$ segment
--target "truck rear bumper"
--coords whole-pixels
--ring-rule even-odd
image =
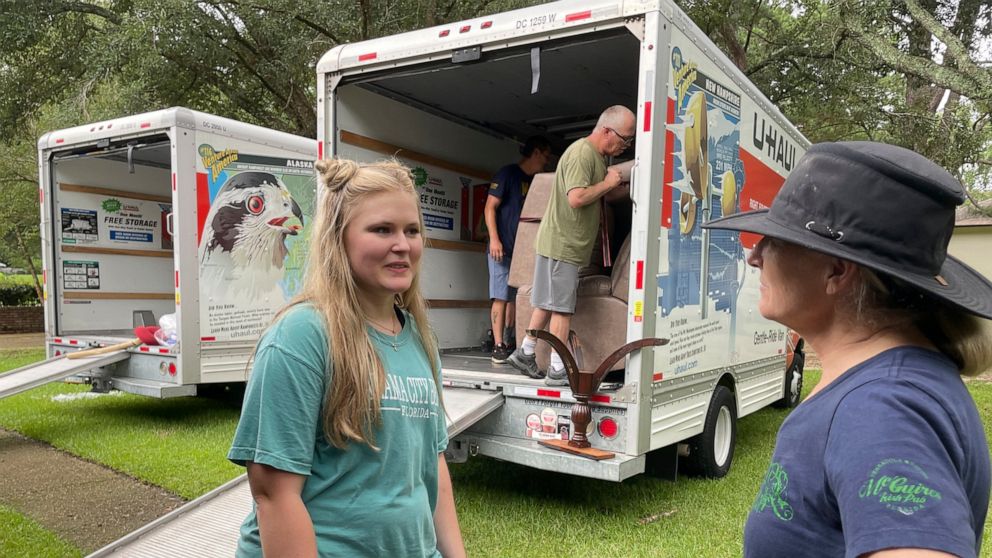
[[[111,387],[120,391],[140,395],[157,398],[166,398],[188,396],[195,396],[197,392],[196,386],[191,384],[181,385],[138,378],[120,377],[114,377],[110,379]]]
[[[495,435],[466,432],[453,440],[449,450],[455,447],[472,455],[483,455],[538,469],[618,482],[644,472],[646,459],[644,455],[634,456],[618,453],[611,459],[597,461],[540,446],[536,441]]]

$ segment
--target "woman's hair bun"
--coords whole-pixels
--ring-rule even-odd
[[[314,165],[319,175],[321,181],[328,190],[333,192],[341,190],[354,178],[361,168],[358,162],[345,159],[323,159],[317,161]]]

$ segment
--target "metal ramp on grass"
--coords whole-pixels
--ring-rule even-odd
[[[242,475],[234,479],[91,554],[87,558],[106,557],[162,558],[235,556],[241,523],[252,509],[251,497],[247,475]]]
[[[105,366],[128,359],[131,355],[126,350],[112,353],[71,360],[61,356],[25,366],[4,374],[0,375],[0,399],[89,370]]]
[[[120,557],[153,558],[234,556],[241,524],[253,507],[247,475],[242,475],[93,553],[88,558]],[[504,400],[501,392],[448,387],[444,389],[444,398],[449,434],[452,438],[502,405]]]

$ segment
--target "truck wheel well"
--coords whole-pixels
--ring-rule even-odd
[[[736,386],[734,376],[728,373],[720,377],[716,385],[721,385],[726,387],[732,392],[736,393]]]

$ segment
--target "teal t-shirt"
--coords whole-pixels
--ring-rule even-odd
[[[334,367],[329,361],[328,337],[322,316],[311,305],[301,305],[288,312],[267,331],[260,342],[246,390],[242,413],[228,458],[239,465],[251,461],[307,477],[301,495],[314,524],[318,552],[322,556],[438,557],[433,519],[437,501],[438,454],[446,448],[448,440],[445,419],[429,362],[410,314],[404,314],[405,324],[396,338],[368,329],[387,374],[387,386],[381,401],[382,426],[376,431],[377,452],[365,445],[352,443],[343,451],[326,443],[320,417]],[[241,528],[237,557],[254,557],[262,555],[254,506]]]

